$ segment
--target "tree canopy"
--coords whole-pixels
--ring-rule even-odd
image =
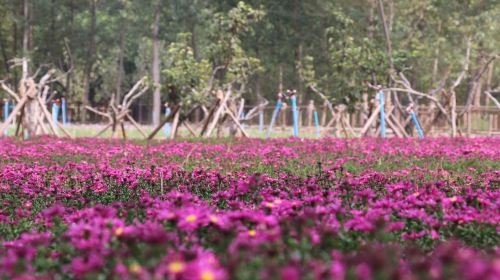
[[[274,101],[280,86],[298,89],[300,102],[318,97],[310,90],[311,84],[322,90],[334,104],[352,104],[361,98],[362,94],[370,91],[366,84],[392,84],[391,76],[403,72],[413,87],[423,92],[429,92],[443,82],[442,77],[451,77],[444,83],[450,83],[461,73],[468,45],[470,45],[470,63],[463,83],[457,89],[458,100],[465,103],[472,83],[479,81],[490,88],[500,82],[500,67],[492,67],[500,51],[500,2],[493,0],[423,0],[419,1],[405,0],[245,0],[176,0],[152,1],[108,0],[5,0],[0,3],[0,78],[15,83],[19,78],[20,70],[9,67],[11,59],[26,56],[31,60],[32,73],[42,65],[52,65],[62,71],[72,70],[65,81],[60,81],[55,89],[70,101],[94,104],[108,101],[113,93],[119,95],[145,75],[151,75],[154,57],[152,50],[155,40],[159,47],[160,89],[162,102],[183,100],[184,105],[202,101],[202,94],[213,76],[215,85],[222,85],[236,79],[245,86],[243,94],[247,100],[254,102],[263,97]],[[142,101],[152,105],[153,94],[145,94]],[[153,36],[155,24],[158,32]]]

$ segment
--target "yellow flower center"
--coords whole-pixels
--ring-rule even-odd
[[[256,231],[254,230],[249,230],[248,233],[248,235],[252,237],[256,236]]]
[[[179,261],[173,261],[175,262],[171,262],[168,266],[168,270],[172,273],[178,273],[183,271],[185,267],[185,264]]]
[[[204,280],[215,280],[215,276],[213,272],[209,271],[203,271],[201,275],[201,279]]]
[[[282,200],[278,199],[277,199],[273,202],[276,204],[281,204],[282,202]]]
[[[265,205],[266,207],[271,208],[273,207],[273,203],[271,202],[267,202]]]
[[[125,230],[121,227],[117,228],[116,228],[114,233],[116,237],[117,236],[118,237],[122,235],[124,231]]]
[[[129,271],[134,274],[137,274],[141,272],[142,268],[139,264],[135,263],[132,263],[129,267]]]
[[[209,218],[212,223],[217,223],[218,222],[218,218],[215,216],[210,216],[210,218]]]
[[[454,197],[451,197],[450,201],[452,202],[456,202],[457,201],[457,197],[456,196],[452,196]]]
[[[189,214],[186,218],[186,221],[190,223],[191,223],[195,222],[197,218],[196,215],[192,214],[190,216]]]

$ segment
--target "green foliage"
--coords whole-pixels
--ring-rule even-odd
[[[305,82],[307,87],[311,86],[316,85],[317,82],[315,78],[314,59],[314,57],[307,55],[300,61],[299,62],[296,67],[297,68],[297,72],[301,80]]]
[[[192,35],[189,33],[179,33],[177,42],[171,43],[168,47],[166,54],[167,59],[165,68],[162,72],[166,86],[165,88],[168,92],[170,102],[177,102],[182,101],[183,105],[189,107],[195,103],[205,103],[203,92],[210,78],[210,67],[209,62],[205,59],[198,61],[194,58],[193,50],[189,45]]]
[[[208,37],[211,43],[208,48],[208,53],[210,60],[214,67],[221,66],[225,68],[218,77],[221,83],[238,79],[242,81],[246,80],[251,74],[259,70],[260,61],[256,58],[247,55],[241,45],[241,35],[245,33],[250,33],[253,31],[252,24],[258,21],[264,16],[264,12],[253,8],[243,2],[239,2],[236,7],[230,10],[227,14],[221,13],[216,13],[210,23],[210,32]]]
[[[352,104],[360,99],[363,92],[367,92],[367,82],[376,83],[383,83],[387,77],[387,73],[389,68],[388,59],[384,50],[376,47],[367,37],[359,41],[355,41],[354,37],[348,36],[343,40],[330,40],[331,46],[331,65],[332,69],[331,76],[328,80],[333,86],[333,90],[343,94],[334,96],[332,102],[334,104]]]

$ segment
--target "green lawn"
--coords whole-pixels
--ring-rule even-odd
[[[98,124],[94,125],[69,125],[64,128],[73,136],[76,137],[93,137],[105,126]],[[284,131],[282,127],[278,127],[270,135],[271,138],[283,138],[292,136],[292,127],[287,127]],[[266,138],[267,134],[267,128],[265,127],[263,131],[259,131],[258,127],[247,127],[246,132],[253,138]],[[135,127],[126,125],[126,132],[127,138],[134,139],[144,139],[143,135]],[[316,138],[315,128],[305,128],[299,132],[300,137],[307,138]],[[181,127],[178,134],[179,138],[194,138],[185,127]],[[141,127],[145,133],[149,135],[152,131],[154,127],[145,125]],[[154,139],[162,140],[166,138],[163,130],[158,132]],[[111,137],[111,129],[109,129],[104,133],[98,137],[108,138]],[[12,125],[8,131],[8,135],[11,136],[15,134],[15,129]],[[222,130],[221,136],[230,136],[227,128]],[[116,137],[121,139],[122,135],[121,129],[118,128],[116,132]],[[212,136],[217,136],[217,129],[213,129]],[[201,128],[192,126],[198,134]],[[59,130],[59,135],[64,136],[63,132]],[[239,132],[237,136],[241,135]]]

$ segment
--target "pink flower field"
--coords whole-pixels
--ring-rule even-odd
[[[72,140],[43,137],[23,142],[7,139],[0,139],[0,279],[288,279],[500,279],[500,138],[381,139],[263,140],[211,140],[207,142],[168,142],[151,144],[87,138]]]

